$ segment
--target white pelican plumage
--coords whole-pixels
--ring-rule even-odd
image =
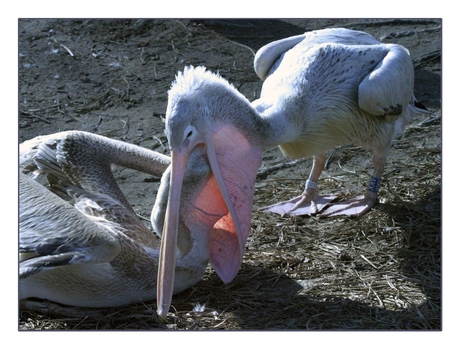
[[[158,177],[163,176],[152,213],[152,222],[155,230],[161,234],[169,191],[170,157],[130,144],[89,133],[77,131],[70,131],[35,138],[20,145],[20,232],[19,299],[40,298],[66,305],[84,307],[109,307],[156,299],[156,292],[160,243],[158,237],[147,228],[136,215],[118,186],[111,171],[112,164],[132,168]],[[198,282],[205,271],[209,258],[212,227],[223,213],[220,198],[214,199],[214,186],[210,179],[210,169],[201,150],[197,147],[190,155],[184,178],[184,192],[178,222],[177,248],[172,252],[177,259],[173,293],[181,292]]]
[[[189,67],[179,74],[170,90],[166,118],[166,131],[172,155],[172,167],[170,193],[163,235],[163,245],[169,256],[174,248],[183,174],[188,155],[195,147],[204,145],[212,172],[229,212],[218,241],[226,248],[215,248],[211,261],[219,273],[219,257],[231,255],[226,261],[233,261],[225,270],[224,281],[228,282],[235,276],[239,268],[248,233],[256,172],[261,163],[262,151],[278,145],[284,154],[293,158],[314,156],[314,163],[303,194],[299,197],[267,209],[280,213],[303,214],[316,214],[334,198],[319,196],[316,191],[316,183],[324,167],[326,157],[325,152],[341,145],[355,144],[374,150],[374,170],[369,187],[364,196],[351,199],[343,207],[327,209],[326,214],[362,215],[375,204],[379,185],[392,138],[401,131],[414,114],[421,111],[413,105],[414,72],[408,50],[397,44],[383,44],[368,34],[352,30],[338,28],[320,30],[273,42],[261,48],[256,55],[254,65],[257,75],[264,80],[260,98],[251,103],[224,79],[200,67]],[[169,308],[172,286],[164,284],[165,289],[157,291],[166,302],[158,304],[159,315],[165,314]],[[171,280],[173,260],[160,258],[160,279],[166,277]]]

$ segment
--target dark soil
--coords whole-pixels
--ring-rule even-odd
[[[393,142],[380,192],[380,202],[370,213],[360,218],[319,219],[308,217],[282,217],[256,211],[260,207],[298,195],[302,190],[311,166],[311,158],[292,164],[277,148],[267,152],[257,183],[252,225],[242,268],[233,282],[224,286],[211,267],[197,285],[173,298],[174,311],[167,324],[160,324],[155,314],[156,302],[103,310],[102,314],[85,318],[62,318],[25,311],[20,312],[19,329],[222,329],[255,330],[305,329],[350,330],[441,330],[441,119],[428,122],[422,117],[414,120],[404,133]],[[268,42],[314,29],[344,27],[368,32],[385,43],[399,43],[410,50],[415,70],[415,95],[434,115],[441,115],[441,19],[389,20],[292,19],[288,20],[78,20],[20,19],[19,27],[19,142],[38,136],[65,130],[83,130],[126,141],[167,154],[168,148],[163,122],[167,101],[167,93],[176,73],[187,65],[201,65],[218,72],[232,83],[250,100],[257,99],[262,83],[253,71],[254,52]],[[353,147],[341,147],[332,151],[327,169],[319,181],[320,190],[345,196],[363,193],[372,170],[371,152]],[[150,176],[119,168],[115,174],[138,215],[149,217],[159,182]]]

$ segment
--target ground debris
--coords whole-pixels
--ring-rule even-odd
[[[324,219],[309,217],[283,217],[257,211],[262,207],[301,194],[311,166],[311,159],[296,161],[287,160],[277,148],[267,151],[257,180],[251,229],[241,269],[233,281],[225,286],[210,266],[202,280],[192,288],[174,296],[167,324],[158,322],[155,301],[105,310],[93,316],[76,317],[44,315],[32,310],[20,310],[19,330],[376,330],[441,330],[441,116],[427,119],[421,115],[392,144],[379,194],[379,204],[364,217]],[[441,40],[440,19],[405,20],[401,19],[305,19],[257,21],[246,20],[214,23],[184,20],[83,20],[19,19],[19,138],[21,142],[36,136],[65,130],[91,128],[95,132],[167,153],[163,119],[167,103],[167,92],[178,71],[187,65],[203,65],[214,71],[218,71],[251,100],[259,96],[261,83],[253,71],[253,52],[274,38],[302,33],[306,28],[343,27],[366,31],[377,37],[392,35],[386,41],[407,46],[415,63],[415,97],[431,111],[440,110],[440,60]],[[342,147],[331,151],[328,166],[318,183],[320,192],[344,196],[361,194],[367,185],[372,167],[372,152],[355,147]],[[122,189],[138,214],[149,218],[159,182],[121,169],[118,174]]]

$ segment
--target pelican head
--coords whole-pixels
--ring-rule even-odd
[[[169,142],[171,154],[171,167],[168,204],[166,210],[160,254],[158,282],[158,314],[163,318],[169,309],[173,291],[174,276],[181,195],[183,195],[184,173],[194,169],[187,169],[190,155],[195,151],[205,154],[212,174],[203,194],[197,196],[203,199],[193,208],[200,212],[199,216],[207,222],[210,232],[209,254],[211,263],[223,282],[228,283],[236,276],[241,264],[245,245],[249,231],[256,173],[261,164],[262,152],[260,147],[252,144],[244,134],[227,120],[221,110],[229,110],[228,105],[234,102],[232,98],[239,99],[249,107],[249,102],[237,92],[235,88],[219,76],[206,71],[203,67],[194,68],[190,67],[179,73],[169,92],[165,131]],[[223,210],[217,208],[216,202],[221,202]]]

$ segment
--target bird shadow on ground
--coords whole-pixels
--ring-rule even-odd
[[[437,186],[430,190],[418,200],[410,204],[404,202],[383,204],[381,208],[393,217],[393,219],[402,230],[401,238],[402,248],[396,250],[393,258],[400,261],[400,276],[418,287],[426,298],[419,310],[419,314],[426,327],[430,328],[425,318],[438,318],[439,327],[441,323],[442,283],[442,235],[441,212],[441,188]]]
[[[207,19],[205,20],[199,20],[203,25],[217,33],[224,36],[230,40],[249,47],[254,50],[257,50],[264,45],[275,40],[283,39],[287,37],[304,33],[305,29],[287,22],[275,19],[241,19],[229,20]]]
[[[295,265],[277,265],[276,260],[267,266],[251,265],[251,258],[247,257],[236,278],[225,286],[214,272],[207,273],[204,279],[192,288],[174,297],[173,304],[180,308],[193,308],[192,304],[202,305],[202,320],[210,313],[224,321],[235,323],[229,328],[251,330],[436,330],[441,330],[441,312],[440,233],[439,229],[440,195],[439,188],[434,188],[414,204],[395,202],[380,204],[377,209],[389,218],[376,225],[387,226],[390,220],[396,225],[373,235],[369,231],[364,239],[370,240],[368,248],[361,242],[352,243],[358,234],[348,236],[346,244],[351,247],[349,251],[329,260],[334,271],[329,274],[327,270],[319,277],[320,270],[310,270],[311,279],[305,272],[301,277],[284,272]],[[187,328],[182,313],[175,316],[177,328]],[[366,226],[365,218],[348,220]],[[195,329],[205,325],[195,316]],[[363,289],[368,289],[367,296],[363,296]]]
[[[205,302],[202,298],[200,304],[197,299],[196,305],[203,304],[202,315],[204,319],[210,313],[217,317],[234,323],[234,329],[255,330],[379,330],[440,329],[426,322],[422,314],[419,322],[414,321],[413,313],[422,313],[429,304],[425,302],[417,306],[396,311],[387,309],[383,306],[371,305],[369,299],[353,299],[352,290],[348,297],[335,295],[334,292],[318,295],[314,291],[310,296],[308,292],[309,288],[316,288],[314,282],[303,286],[291,278],[277,274],[267,268],[246,266],[241,271],[239,276],[231,285],[223,286],[217,277],[212,277],[203,284],[197,284],[195,288],[201,288],[200,293],[205,292],[209,288],[209,295]],[[176,322],[177,328],[187,328],[186,323],[182,319]],[[264,283],[258,278],[253,278],[254,273],[261,276],[270,281]],[[195,328],[199,328],[202,324],[195,317]],[[177,296],[188,298],[186,293]],[[180,319],[181,314],[176,314],[176,319]],[[271,281],[277,280],[275,286]]]
[[[415,69],[414,88],[414,94],[417,100],[428,108],[439,108],[441,97],[441,75],[433,73],[427,70],[419,69]],[[432,99],[435,98],[435,101]]]

